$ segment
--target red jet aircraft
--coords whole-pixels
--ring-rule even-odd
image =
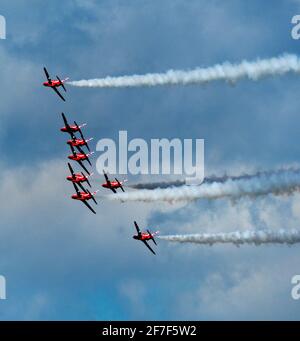
[[[73,137],[75,132],[81,132],[81,128],[87,125],[86,124],[86,123],[79,125],[74,121],[74,125],[69,125],[67,120],[63,112],[62,115],[62,116],[65,126],[60,129],[62,132],[66,132],[68,133]]]
[[[76,184],[74,182],[73,185],[76,192],[76,194],[73,194],[71,197],[72,199],[82,201],[95,215],[96,213],[93,208],[89,205],[88,200],[92,199],[95,203],[96,205],[97,203],[97,202],[94,197],[98,190],[92,193],[88,190],[83,188],[83,192],[80,192]]]
[[[151,252],[155,255],[155,253],[152,248],[151,248],[147,242],[148,240],[152,240],[156,246],[157,244],[154,239],[154,236],[158,234],[160,232],[151,233],[148,229],[147,232],[141,232],[141,231],[136,221],[134,221],[134,224],[136,228],[138,234],[133,236],[133,239],[139,240],[143,242]]]
[[[89,159],[89,156],[93,154],[93,152],[87,154],[83,152],[81,148],[78,146],[79,153],[76,153],[74,147],[71,145],[72,154],[68,156],[68,158],[74,161],[77,161],[85,171],[86,171],[89,176],[90,174],[90,173],[84,165],[82,161],[86,160],[91,165],[92,165]]]
[[[67,180],[77,184],[84,190],[82,183],[87,182],[90,188],[91,186],[91,185],[88,179],[90,177],[88,176],[86,176],[83,172],[79,173],[74,173],[73,169],[70,164],[69,162],[68,165],[70,171],[72,175],[66,177]],[[92,174],[89,176],[93,175],[93,172]]]
[[[63,101],[65,101],[64,97],[61,95],[57,88],[61,86],[64,90],[65,92],[67,91],[64,85],[64,81],[65,83],[69,78],[62,80],[57,76],[57,80],[53,80],[51,79],[49,74],[46,68],[44,66],[44,70],[47,80],[48,81],[43,83],[44,86],[52,88]]]
[[[107,188],[111,190],[115,193],[117,193],[116,189],[119,188],[121,188],[122,191],[125,192],[123,185],[127,180],[121,181],[119,181],[116,177],[114,182],[109,180],[107,175],[103,169],[104,177],[105,177],[106,183],[102,184],[102,187]]]
[[[69,146],[77,147],[86,146],[89,151],[90,151],[90,149],[88,143],[94,138],[85,139],[82,132],[80,128],[79,127],[79,132],[81,136],[81,139],[76,137],[72,132],[71,135],[71,139],[67,141],[67,144],[71,145]]]

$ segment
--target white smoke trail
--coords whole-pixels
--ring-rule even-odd
[[[143,182],[130,185],[127,186],[136,189],[147,189],[152,190],[160,188],[177,187],[178,187],[182,186],[186,184],[185,180],[173,180],[175,181],[169,180],[171,181],[147,182]]]
[[[158,236],[158,238],[169,241],[173,242],[186,243],[194,243],[198,244],[211,245],[219,243],[224,244],[234,244],[237,246],[244,244],[252,244],[256,245],[269,244],[287,244],[291,245],[296,243],[300,243],[300,230],[292,230],[288,231],[284,230],[275,231],[267,230],[263,230],[259,231],[238,231],[227,233],[203,233],[199,234],[177,235]]]
[[[136,87],[145,86],[172,85],[201,84],[221,80],[231,82],[235,82],[243,78],[247,78],[253,80],[257,80],[263,77],[269,76],[282,75],[289,72],[300,73],[300,60],[297,55],[285,54],[281,56],[268,59],[260,59],[251,62],[247,61],[243,61],[239,64],[232,64],[228,62],[205,68],[197,68],[193,70],[184,71],[180,70],[170,70],[164,73],[157,73],[141,75],[132,75],[113,77],[108,76],[104,78],[96,79],[73,81],[67,83],[78,87],[99,87],[103,88],[118,87]]]
[[[133,184],[129,184],[128,187],[136,189],[147,189],[152,190],[160,188],[163,189],[170,187],[181,187],[187,184],[185,180],[169,180],[171,181],[164,180],[166,181],[150,182],[142,182]],[[247,173],[240,175],[236,176],[228,175],[226,174],[221,176],[213,175],[204,178],[203,183],[224,182],[229,179],[235,180],[242,179],[252,178],[254,175],[252,174],[245,174]],[[268,175],[269,174],[274,174],[279,171],[260,171],[255,174],[256,177],[257,176],[264,174]]]
[[[199,199],[215,199],[227,197],[230,198],[239,198],[243,196],[254,197],[270,194],[290,194],[300,189],[300,169],[290,169],[286,170],[280,170],[272,172],[260,172],[252,176],[231,178],[228,179],[223,182],[218,182],[204,183],[199,186],[188,186],[174,187],[163,189],[147,190],[147,189],[109,195],[108,199],[113,200],[154,202],[155,201],[165,201],[171,203],[181,201],[191,201]]]

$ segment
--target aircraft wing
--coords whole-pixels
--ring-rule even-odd
[[[69,130],[69,133],[73,141],[74,140],[76,139],[75,133],[74,135],[73,131]]]
[[[152,242],[153,241],[156,246],[157,244],[152,233],[148,230],[147,231],[148,233],[151,237]]]
[[[80,127],[81,126],[77,126],[79,125],[74,121],[74,122],[78,128],[78,130],[80,134],[82,140],[85,141],[85,144],[88,150],[89,151],[90,151],[90,147],[89,147],[88,143],[85,138]]]
[[[67,91],[64,85],[62,80],[57,76],[56,76],[58,80],[60,83],[60,84],[63,88],[65,92]]]
[[[115,189],[116,188],[110,187],[111,190],[115,193],[117,193]],[[107,182],[110,184],[110,181]]]
[[[143,242],[150,251],[155,255],[156,254],[153,250],[149,245],[147,242],[148,241],[143,240]]]
[[[84,170],[85,170],[88,175],[90,175],[90,173],[81,161],[78,161],[78,162]]]
[[[62,117],[66,128],[67,127],[68,129],[69,125],[66,118],[65,114],[62,112]]]
[[[98,204],[93,194],[91,194],[91,192],[87,189],[86,191],[91,195],[91,199],[95,202],[94,203],[98,205]]]
[[[79,145],[77,146],[76,147],[80,153],[86,155],[86,154]]]
[[[87,162],[91,165],[89,166],[92,166],[92,164],[88,156],[86,158]]]
[[[84,152],[80,146],[76,146],[76,147],[80,153],[85,155],[86,157],[85,161],[86,160],[89,164],[91,167],[92,165],[92,164],[89,158],[89,155],[93,154],[92,153],[88,155],[88,154]]]
[[[125,192],[125,191],[122,185],[116,177],[115,179],[117,182],[122,191]]]
[[[52,88],[63,101],[65,101],[64,97],[63,97],[57,89],[56,87],[52,87]]]
[[[68,161],[68,166],[71,173],[73,177],[74,176],[74,172],[72,167],[71,166],[69,162]]]
[[[111,190],[115,193],[116,193],[115,188],[114,190],[111,186],[111,183],[109,179],[107,174],[106,174],[104,170],[103,169],[103,173],[107,184]]]
[[[84,191],[82,192],[89,193],[87,191],[79,181],[78,183],[79,187]]]
[[[96,214],[95,210],[92,208],[86,200],[81,201],[95,214]]]
[[[89,186],[90,188],[91,186],[91,185],[89,181],[87,176],[82,172],[81,171],[82,176],[86,178],[86,181]]]
[[[73,181],[73,185],[75,190],[78,196],[80,194],[77,186]]]
[[[141,232],[138,225],[136,221],[134,221],[134,224],[136,228],[138,234],[142,233]]]
[[[51,79],[49,74],[45,66],[44,69],[44,70],[46,77],[49,83],[50,81],[51,83]]]
[[[78,128],[78,130],[83,141],[84,140],[85,140],[84,136],[81,129],[79,125],[74,121],[75,124]]]
[[[87,141],[85,140],[84,139],[85,143],[85,144],[89,152],[90,152],[90,148]]]
[[[103,169],[103,172],[106,182],[109,182],[108,176],[107,175],[104,171]]]
[[[73,155],[76,156],[76,153],[74,147],[73,148],[72,144],[69,145],[71,149]]]

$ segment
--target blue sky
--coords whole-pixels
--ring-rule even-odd
[[[116,138],[119,130],[128,130],[129,138],[205,138],[205,174],[232,174],[299,164],[300,147],[298,141],[300,120],[299,79],[297,75],[269,78],[257,82],[241,81],[234,87],[221,83],[199,86],[120,89],[81,89],[69,87],[66,104],[40,85],[45,80],[41,69],[45,64],[51,73],[69,77],[73,80],[134,73],[161,72],[170,69],[189,69],[199,66],[208,66],[228,60],[232,62],[277,56],[285,52],[299,54],[300,42],[291,39],[291,17],[300,12],[300,1],[274,1],[271,6],[260,1],[185,1],[181,0],[147,1],[105,1],[82,0],[48,2],[33,0],[24,2],[2,0],[0,12],[7,19],[7,40],[0,40],[1,80],[0,123],[1,169],[0,274],[7,278],[7,301],[0,301],[0,319],[35,320],[71,319],[114,320],[146,319],[153,320],[184,319],[202,320],[251,319],[300,319],[300,302],[291,300],[291,277],[299,272],[299,247],[268,246],[254,247],[170,245],[161,240],[155,258],[131,238],[133,232],[132,223],[135,219],[143,226],[158,227],[163,233],[241,230],[263,228],[298,228],[300,218],[300,196],[278,197],[269,196],[252,201],[247,198],[234,203],[225,200],[170,206],[135,203],[119,204],[100,200],[97,216],[92,216],[84,206],[67,199],[73,192],[64,179],[66,174],[65,159],[68,150],[59,128],[62,124],[59,114],[63,110],[70,118],[89,123],[85,133],[97,140],[104,137]],[[102,179],[98,174],[94,181],[95,188]]]

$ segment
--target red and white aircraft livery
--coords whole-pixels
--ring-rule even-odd
[[[86,160],[90,165],[92,165],[89,159],[89,155],[90,157],[94,152],[87,153],[87,154],[83,152],[83,150],[78,146],[79,153],[76,152],[73,146],[69,146],[71,147],[72,154],[68,156],[69,159],[75,161],[77,161],[86,172],[89,176],[90,174],[90,173],[84,165],[83,162],[84,161]]]
[[[72,138],[75,132],[80,132],[82,127],[86,126],[86,123],[79,125],[74,121],[74,125],[69,125],[69,124],[63,112],[62,115],[62,116],[65,126],[60,129],[62,132],[66,132],[70,134]]]
[[[67,180],[77,184],[83,189],[82,183],[86,182],[89,186],[90,188],[91,186],[91,185],[88,179],[89,177],[93,175],[93,173],[92,173],[88,176],[86,176],[83,172],[79,173],[74,173],[73,169],[70,164],[69,162],[68,165],[71,175],[67,176]]]
[[[106,182],[102,184],[102,187],[112,190],[115,193],[117,193],[116,189],[121,188],[122,191],[125,192],[123,185],[127,180],[120,181],[116,178],[115,177],[115,181],[110,181],[107,175],[103,169],[103,171]]]
[[[158,234],[159,232],[159,231],[152,233],[148,230],[145,232],[141,231],[136,221],[134,221],[134,225],[135,225],[137,231],[137,235],[134,235],[133,238],[134,239],[142,241],[153,254],[155,255],[155,253],[152,248],[151,248],[147,242],[147,241],[152,240],[156,246],[157,244],[155,240],[154,241],[154,236]]]
[[[88,202],[88,200],[93,200],[97,205],[97,202],[94,196],[95,196],[98,191],[98,190],[91,193],[89,190],[83,188],[83,192],[80,192],[76,184],[74,182],[73,185],[76,192],[76,194],[73,194],[71,197],[72,199],[81,201],[82,202],[95,214],[96,214],[95,210],[92,208]]]
[[[94,138],[85,139],[81,130],[79,126],[79,131],[81,138],[75,138],[77,137],[73,134],[75,133],[71,133],[71,139],[67,141],[67,144],[72,145],[70,146],[77,147],[86,146],[89,151],[90,151],[90,149],[88,143]],[[75,124],[77,125],[76,121]]]
[[[79,139],[74,136],[73,135],[72,139],[68,140],[67,143],[68,144],[74,147],[82,146],[86,146],[89,151],[90,151],[90,149],[88,143],[89,142],[94,138],[84,139]]]
[[[47,80],[48,81],[43,83],[43,84],[45,87],[49,87],[53,89],[62,100],[65,101],[64,97],[61,94],[58,90],[57,88],[61,86],[64,90],[65,92],[67,91],[64,85],[64,84],[69,78],[64,79],[62,80],[57,76],[56,75],[57,80],[53,80],[51,79],[49,74],[46,68],[44,66],[44,70]]]

